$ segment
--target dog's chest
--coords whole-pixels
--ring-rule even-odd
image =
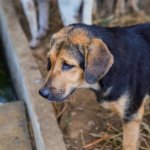
[[[116,113],[121,117],[123,117],[128,104],[129,97],[127,93],[128,92],[125,92],[115,99],[114,100],[114,96],[112,99],[111,95],[113,95],[113,87],[110,87],[105,90],[100,92],[98,98],[99,103],[100,101],[101,106],[105,108],[106,109],[110,110]]]

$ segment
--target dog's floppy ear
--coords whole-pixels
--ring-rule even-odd
[[[108,49],[106,45],[101,39],[93,38],[90,43],[86,48],[85,55],[85,68],[84,77],[87,83],[92,84],[93,84],[103,77],[109,70],[112,65],[114,61],[113,56]]]

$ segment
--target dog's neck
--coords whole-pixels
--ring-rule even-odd
[[[125,82],[127,82],[127,70],[129,70],[128,67],[129,66],[124,57],[129,53],[126,51],[125,44],[124,45],[126,38],[121,37],[119,33],[122,32],[124,33],[124,37],[126,37],[126,30],[123,28],[108,28],[98,27],[94,26],[94,28],[92,31],[93,35],[97,38],[98,38],[102,39],[107,46],[110,51],[114,57],[114,63],[106,75],[100,80],[98,82],[100,88],[98,89],[96,89],[92,88],[92,89],[95,93],[97,97],[97,101],[100,102],[104,100],[107,101],[114,101],[118,99],[124,89],[122,89],[122,84],[126,85]],[[124,86],[123,86],[123,87],[127,88]],[[122,65],[119,64],[121,63]]]
[[[91,86],[91,91],[92,89],[95,93],[97,97],[97,101],[99,102],[106,101],[114,101],[118,99],[122,93],[123,90],[124,92],[127,88],[126,86],[120,86],[123,85],[128,85],[125,83],[129,81],[125,80],[128,78],[128,75],[124,73],[124,69],[123,71],[115,66],[114,64],[111,69],[109,71],[102,79],[97,82],[97,83],[99,86],[99,88],[92,88]],[[125,88],[126,88],[126,89],[122,89]]]

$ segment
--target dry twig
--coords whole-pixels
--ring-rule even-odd
[[[68,105],[67,103],[57,115],[56,117],[57,119],[61,117],[63,113],[67,110],[68,106]]]
[[[106,134],[104,136],[90,143],[83,146],[84,149],[87,148],[91,147],[107,139],[111,137],[110,135]]]

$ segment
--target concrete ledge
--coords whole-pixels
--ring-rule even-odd
[[[32,150],[32,148],[29,134],[27,126],[27,121],[24,104],[20,101],[18,101],[16,102],[6,103],[0,106],[0,150]]]
[[[26,38],[18,21],[17,16],[13,7],[12,0],[0,0],[0,31],[4,45],[6,55],[9,67],[16,91],[19,99],[21,99],[25,102],[32,125],[36,146],[38,150],[66,150],[66,148],[63,140],[63,136],[60,130],[55,117],[52,107],[50,103],[39,96],[38,91],[41,85],[39,85],[36,81],[42,78],[31,52],[28,46],[28,42]]]

